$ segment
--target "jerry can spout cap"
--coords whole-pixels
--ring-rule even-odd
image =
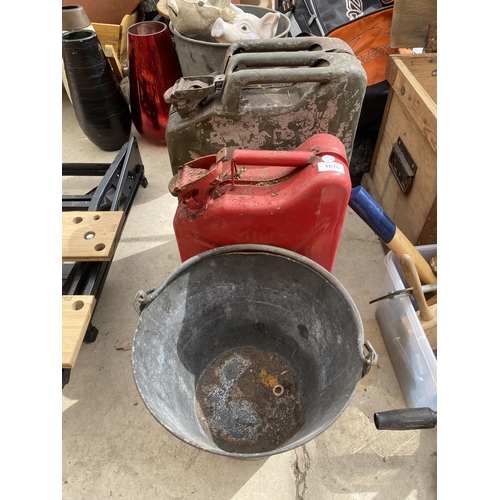
[[[199,106],[208,96],[215,93],[222,85],[225,79],[224,75],[206,76],[199,76],[183,77],[177,80],[175,84],[166,91],[163,96],[166,103],[171,104],[176,112],[177,111],[182,118],[188,118],[196,114]]]
[[[181,198],[185,201],[191,198],[196,199],[195,208],[200,206],[201,199],[207,196],[209,192],[215,188],[219,183],[223,168],[223,160],[227,158],[228,151],[227,148],[223,148],[216,154],[204,156],[187,163],[179,168],[177,174],[169,181],[169,191],[173,196]]]

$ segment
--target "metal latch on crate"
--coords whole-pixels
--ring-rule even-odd
[[[417,168],[417,166],[400,137],[398,137],[397,142],[393,144],[392,150],[389,157],[389,166],[399,186],[404,194],[407,194],[411,189]]]

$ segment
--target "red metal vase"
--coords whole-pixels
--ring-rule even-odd
[[[329,134],[316,134],[293,151],[228,150],[224,148],[216,155],[208,155],[186,163],[170,181],[169,190],[179,201],[173,223],[180,256],[182,261],[209,249],[234,244],[266,244],[294,251],[311,259],[331,272],[340,238],[351,191],[351,182],[345,148],[339,139]]]
[[[157,21],[143,21],[130,26],[127,31],[130,98],[130,104],[133,122],[140,135],[152,143],[166,144],[165,135],[171,105],[165,102],[163,95],[182,75],[177,55],[171,39],[171,35],[165,23]]]

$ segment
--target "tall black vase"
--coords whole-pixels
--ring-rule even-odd
[[[132,121],[129,107],[122,92],[120,85],[109,64],[95,32],[90,30],[74,30],[62,34],[62,53],[69,89],[76,118],[82,130],[89,140],[104,151],[117,151],[130,139]]]

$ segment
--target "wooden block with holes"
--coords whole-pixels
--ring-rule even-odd
[[[96,301],[94,296],[62,296],[62,368],[70,369],[73,368],[95,307]]]
[[[96,261],[108,261],[112,260],[119,238],[125,218],[124,211],[92,212],[86,211],[78,212],[74,212],[62,212],[62,262]]]

